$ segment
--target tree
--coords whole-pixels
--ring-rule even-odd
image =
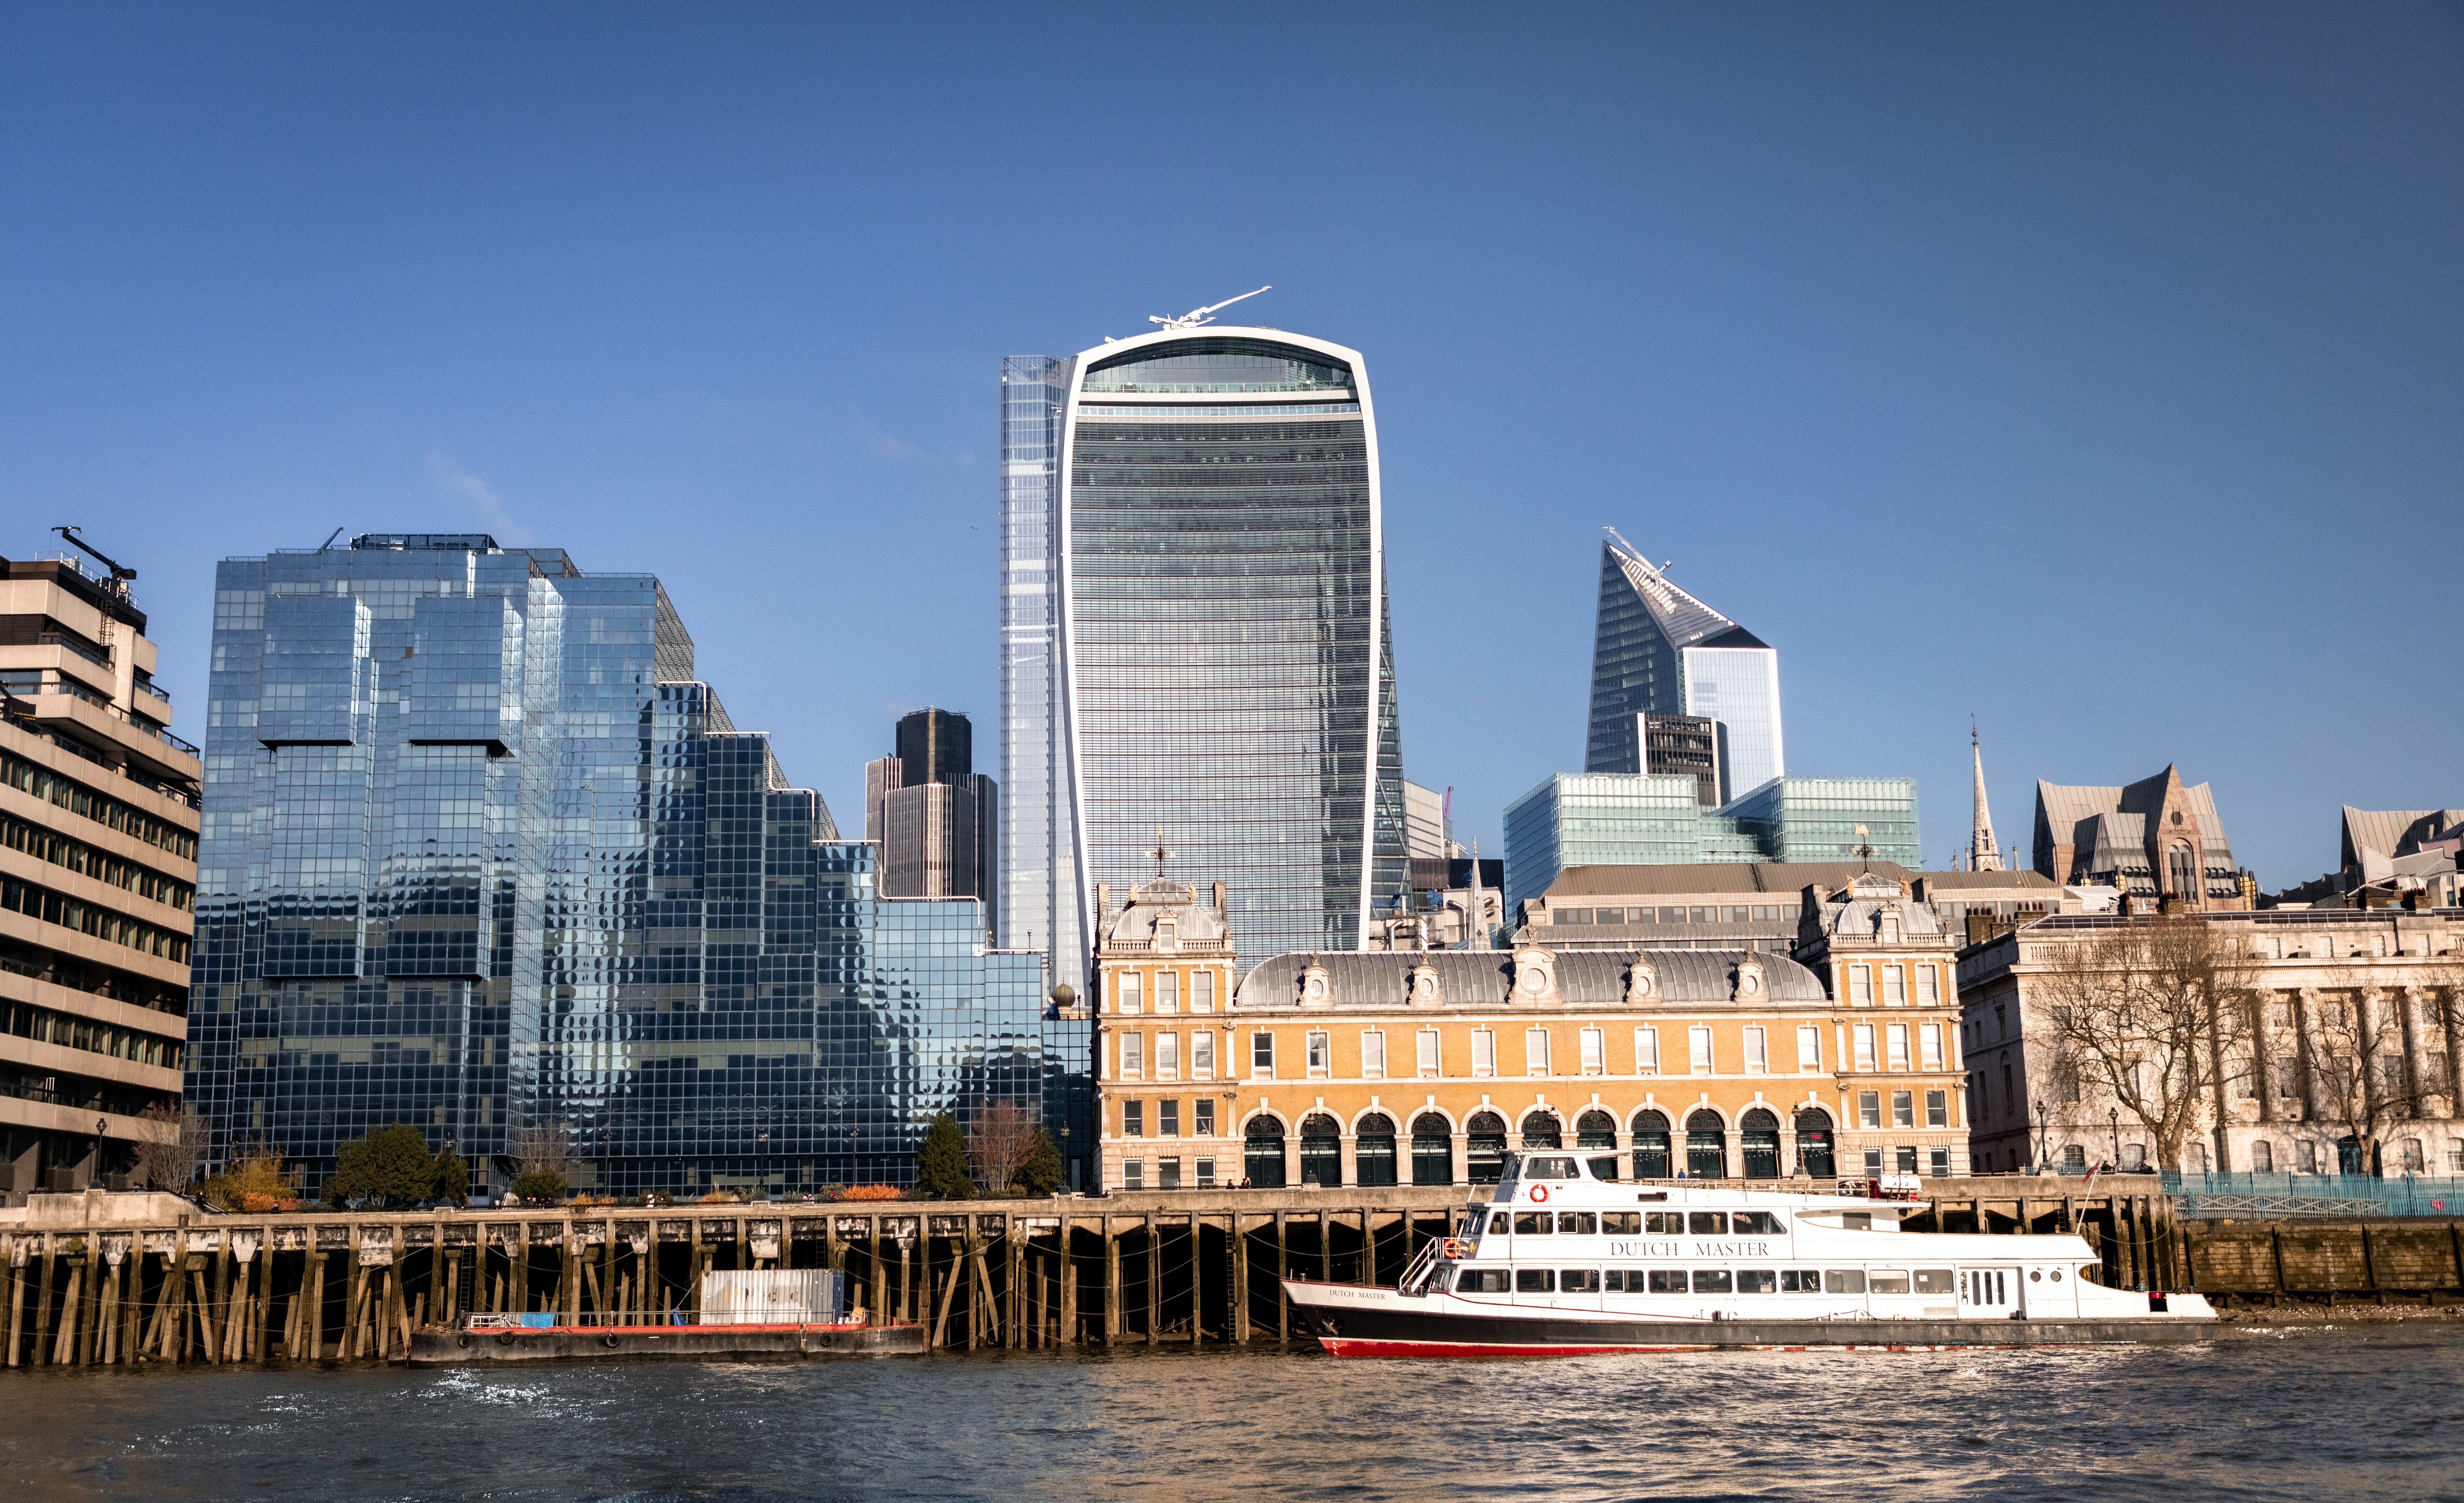
[[[2339,1156],[2342,1172],[2382,1175],[2399,1123],[2437,1115],[2452,1087],[2445,1077],[2453,1067],[2444,1042],[2454,1034],[2456,984],[2411,988],[2414,1028],[2435,1048],[2425,1050],[2426,1068],[2416,1071],[2407,1053],[2402,993],[2368,986],[2349,995],[2321,995],[2307,1001],[2299,1046],[2320,1122],[2344,1130],[2355,1162]],[[2452,961],[2431,967],[2434,977],[2464,969]]]
[[[148,1125],[148,1135],[141,1138],[135,1153],[135,1166],[150,1188],[178,1191],[187,1188],[203,1165],[210,1135],[204,1117],[192,1107],[176,1108],[159,1102],[144,1109],[142,1117]]]
[[[435,1199],[441,1156],[432,1152],[418,1128],[397,1122],[338,1145],[336,1172],[323,1186],[323,1200],[337,1205],[356,1200],[373,1200],[380,1205]]]
[[[932,1118],[917,1154],[917,1179],[920,1186],[933,1195],[949,1199],[967,1198],[976,1194],[976,1186],[969,1176],[966,1145],[956,1117],[946,1112]]]
[[[1014,1178],[1013,1183],[1030,1195],[1043,1196],[1052,1194],[1061,1184],[1065,1171],[1065,1162],[1058,1147],[1044,1125],[1040,1121],[1033,1127],[1029,1155]]]
[[[567,1188],[565,1181],[561,1175],[549,1170],[529,1170],[517,1176],[511,1186],[513,1197],[522,1201],[542,1204],[554,1203],[562,1199]]]
[[[259,1214],[297,1208],[300,1198],[279,1156],[269,1144],[261,1141],[237,1158],[224,1172],[209,1178],[202,1187],[202,1198],[229,1211]]]
[[[544,1174],[553,1175],[568,1185],[577,1178],[580,1162],[572,1150],[569,1138],[561,1124],[538,1124],[514,1134],[508,1145],[508,1156],[514,1160],[517,1177]]]
[[[1012,1186],[1032,1154],[1038,1124],[1016,1102],[1004,1099],[978,1109],[965,1130],[967,1156],[980,1183],[996,1191]]]
[[[2189,1138],[2204,1125],[2217,1126],[2220,1162],[2227,1056],[2245,1053],[2251,1037],[2252,967],[2237,939],[2199,916],[2184,915],[2128,921],[2079,942],[2048,946],[2035,996],[2057,1057],[2057,1073],[2077,1070],[2086,1087],[2109,1097],[2154,1139],[2157,1166],[2178,1166]]]
[[[468,1163],[457,1151],[450,1145],[437,1152],[433,1164],[431,1196],[436,1201],[456,1205],[467,1204],[471,1173]]]

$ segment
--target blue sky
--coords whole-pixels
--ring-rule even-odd
[[[65,521],[135,564],[187,732],[202,719],[212,560],[368,530],[467,530],[570,549],[585,569],[661,574],[731,709],[848,821],[895,713],[929,701],[996,722],[996,392],[1003,353],[1067,353],[1267,281],[1251,317],[1364,350],[1378,398],[1406,770],[1456,794],[1459,832],[1493,851],[1504,804],[1581,757],[1599,527],[1611,523],[1781,651],[1792,771],[1916,775],[1932,865],[1965,838],[1969,716],[1983,725],[1998,825],[2024,846],[2034,782],[2121,783],[2176,763],[2213,785],[2238,854],[2277,887],[2333,864],[2336,808],[2463,803],[2464,12],[2453,6],[848,8],[39,6],[0,9],[0,552],[25,557]]]

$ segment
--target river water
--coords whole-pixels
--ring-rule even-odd
[[[9,1498],[789,1499],[1241,1497],[1358,1499],[1873,1498],[2327,1499],[2464,1497],[2464,1324],[2233,1329],[2209,1345],[2024,1352],[1690,1354],[1485,1362],[1332,1360],[1309,1350],[1000,1354],[814,1364],[628,1364],[511,1373],[211,1369],[0,1374],[0,1472]]]

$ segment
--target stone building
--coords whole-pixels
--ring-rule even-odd
[[[2038,782],[2034,829],[2035,870],[2060,884],[2100,883],[2118,887],[2126,896],[2167,909],[2213,912],[2253,908],[2255,889],[2235,863],[2209,785],[2185,785],[2170,763],[2162,772],[2125,786],[2070,786]]]
[[[196,749],[170,732],[171,700],[153,681],[157,649],[126,586],[133,569],[91,576],[71,561],[0,562],[0,1199],[38,1189],[76,1190],[127,1172],[141,1143],[165,1131],[143,1116],[149,1107],[177,1105],[182,1088],[200,810]]]
[[[1553,949],[1526,928],[1508,950],[1287,954],[1260,962],[1229,992],[1199,989],[1228,974],[1220,885],[1212,907],[1162,878],[1140,887],[1101,927],[1097,1064],[1105,1186],[1467,1184],[1493,1180],[1508,1147],[1572,1147],[1620,1178],[1711,1177],[1770,1180],[1895,1171],[1965,1172],[1968,1127],[1960,1113],[1950,944],[1928,910],[1889,878],[1864,877],[1837,893],[1815,888],[1797,896],[1808,961],[1745,949]]]
[[[2464,990],[2464,911],[2425,907],[2394,911],[2281,909],[2205,916],[2240,948],[2246,1006],[2207,1078],[2226,1081],[2223,1102],[2203,1092],[2196,1127],[2179,1163],[2163,1163],[2148,1132],[2085,1072],[2065,1067],[2043,1014],[2055,951],[2119,924],[2157,922],[2155,917],[2055,916],[1962,951],[1958,974],[1969,1075],[1972,1154],[1980,1172],[2046,1163],[2069,1173],[2099,1163],[2168,1170],[2275,1173],[2464,1173],[2464,1123],[2458,1122],[2454,1065],[2460,1050],[2458,1001]]]

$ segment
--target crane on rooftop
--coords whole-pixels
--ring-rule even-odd
[[[1177,318],[1159,316],[1150,316],[1150,322],[1174,330],[1195,328],[1213,321],[1212,315],[1219,309],[1258,295],[1272,288],[1268,285],[1215,304],[1198,308]]]

